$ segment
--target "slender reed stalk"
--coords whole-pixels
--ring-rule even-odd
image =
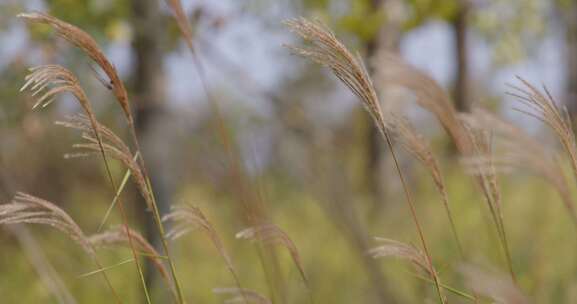
[[[414,204],[394,150],[391,137],[385,123],[378,98],[375,90],[361,58],[353,56],[331,31],[319,24],[301,18],[287,21],[286,25],[305,40],[311,43],[311,47],[305,48],[288,46],[294,53],[310,59],[315,62],[331,69],[335,76],[353,92],[361,101],[365,108],[372,118],[381,135],[391,152],[397,174],[403,187],[405,198],[411,212],[411,216],[415,226],[428,263],[428,267],[433,278],[440,303],[446,303],[440,284],[440,280],[434,269],[432,259],[425,239],[423,230],[417,216]]]
[[[117,187],[111,172],[110,167],[104,149],[101,137],[97,127],[98,123],[90,102],[87,96],[73,73],[61,66],[57,65],[45,65],[29,69],[32,73],[25,77],[26,82],[20,91],[22,91],[29,87],[33,92],[33,96],[46,91],[37,101],[33,108],[41,105],[45,107],[50,104],[57,94],[67,92],[72,93],[88,117],[90,123],[90,127],[98,144],[100,153],[105,167],[108,180],[112,189],[113,193],[117,193]],[[150,298],[144,277],[142,268],[131,240],[129,236],[130,246],[144,291],[147,303],[151,304]],[[118,205],[123,222],[124,227],[127,232],[129,231],[128,220],[122,201]]]
[[[110,80],[110,86],[115,97],[123,112],[127,122],[130,135],[137,153],[140,153],[139,164],[143,176],[150,201],[156,226],[159,231],[161,242],[170,267],[173,283],[177,291],[177,301],[181,304],[185,302],[180,283],[177,277],[174,262],[170,255],[168,243],[165,236],[165,232],[154,194],[142,155],[140,146],[136,132],[134,118],[130,109],[130,104],[127,92],[114,66],[106,57],[92,37],[79,28],[47,14],[37,13],[25,13],[18,16],[34,23],[42,23],[50,25],[60,36],[83,51],[88,56],[103,70]]]
[[[240,291],[242,288],[239,277],[235,269],[229,254],[226,250],[222,241],[212,224],[200,209],[200,208],[190,205],[183,205],[181,206],[173,206],[171,212],[163,216],[162,220],[165,222],[168,221],[172,221],[176,224],[167,232],[167,238],[174,240],[194,230],[199,229],[203,231],[210,239],[217,251],[224,261],[227,269],[232,276]],[[244,298],[244,303],[248,304],[249,302],[248,298]],[[242,297],[247,297],[243,293]]]
[[[438,161],[434,155],[427,140],[415,130],[406,117],[390,113],[388,116],[388,127],[392,132],[397,140],[406,150],[422,163],[424,167],[428,170],[439,193],[448,219],[456,246],[460,256],[464,260],[464,253],[450,206],[449,202],[449,198],[441,169]]]
[[[242,206],[242,211],[246,221],[251,226],[258,225],[264,219],[263,203],[262,198],[252,192],[246,181],[247,178],[242,169],[242,161],[232,142],[231,138],[216,98],[214,97],[209,89],[204,69],[194,44],[191,30],[189,24],[188,18],[183,8],[180,0],[165,0],[172,12],[180,31],[191,54],[194,68],[200,80],[202,90],[208,101],[209,101],[215,116],[216,126],[217,131],[225,152],[227,153],[231,167],[232,174],[235,179],[238,186],[238,191],[240,195],[240,202]],[[266,266],[265,255],[262,247],[258,245],[257,249],[258,255],[266,277],[271,296],[274,298],[275,288],[271,282],[271,275]],[[278,264],[275,254],[271,254],[274,263]]]
[[[471,165],[475,167],[471,171],[477,179],[483,193],[493,221],[496,227],[503,254],[504,254],[506,261],[512,280],[516,283],[516,276],[514,270],[505,228],[504,223],[501,205],[501,197],[498,185],[494,154],[492,144],[492,135],[491,131],[483,128],[480,124],[475,115],[468,115],[464,114],[460,117],[471,143],[471,150],[469,158],[472,158]]]

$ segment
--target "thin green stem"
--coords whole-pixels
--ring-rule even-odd
[[[171,273],[177,293],[179,303],[184,304],[185,302],[183,292],[177,277],[176,272],[176,268],[173,260],[170,255],[168,243],[165,236],[166,235],[165,231],[157,205],[154,193],[152,191],[152,187],[148,176],[146,176],[146,182],[152,198],[153,215],[159,231],[161,242],[171,270]]]
[[[120,201],[118,205],[121,215],[123,223],[123,227],[125,231],[134,260],[137,267],[137,271],[144,290],[145,297],[148,304],[152,303],[148,289],[146,283],[143,270],[137,253],[133,243],[133,238],[130,232],[128,224],[128,218],[124,206],[124,204]],[[115,195],[113,202],[118,199],[120,192],[117,187],[111,172],[109,164],[105,154],[104,149],[97,126],[93,126],[96,135],[109,181]]]
[[[476,296],[467,293],[450,286],[441,283],[440,286],[450,292],[457,295],[469,300],[473,301],[477,301],[477,300]],[[408,273],[417,278],[432,284],[434,284],[434,281],[430,279],[415,273],[410,272]]]
[[[416,213],[416,209],[412,200],[408,187],[401,169],[395,152],[393,146],[391,138],[389,134],[386,130],[384,125],[382,124],[381,133],[384,137],[393,159],[396,170],[404,191],[406,201],[409,206],[413,221],[416,227],[424,252],[426,256],[430,272],[432,277],[433,277],[437,293],[440,303],[446,303],[442,294],[440,285],[441,285],[439,278],[434,269],[432,261],[424,236],[424,234],[419,221]]]

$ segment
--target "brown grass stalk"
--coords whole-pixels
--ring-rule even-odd
[[[438,161],[434,155],[432,150],[427,140],[415,130],[406,117],[392,113],[389,113],[387,120],[388,128],[391,130],[398,142],[402,145],[404,149],[415,157],[429,172],[433,180],[435,186],[440,195],[447,217],[449,221],[454,239],[461,258],[464,258],[464,253],[450,206],[449,199],[443,175]]]
[[[110,83],[112,90],[118,101],[126,117],[129,121],[133,121],[133,117],[131,113],[126,90],[114,66],[106,57],[94,39],[88,34],[81,29],[73,25],[47,14],[38,12],[22,13],[17,16],[32,23],[40,23],[49,25],[55,30],[58,35],[80,49],[96,63],[97,63],[110,79]]]
[[[192,32],[189,25],[190,23],[180,0],[165,0],[170,9],[188,48],[191,54],[194,68],[199,78],[203,92],[210,104],[215,116],[215,127],[229,161],[231,168],[231,172],[238,188],[237,190],[240,196],[240,202],[245,220],[249,225],[255,225],[264,218],[264,204],[262,198],[256,191],[252,191],[250,183],[247,183],[247,177],[242,168],[242,161],[237,150],[234,145],[226,123],[222,115],[221,110],[216,98],[212,95],[207,82],[204,68],[196,50],[193,41]],[[272,278],[278,281],[278,277],[276,277],[267,270],[264,252],[259,246],[258,251],[259,258],[263,267],[271,295],[275,295],[275,288],[271,282]],[[273,258],[273,263],[278,264],[275,255],[271,254]]]
[[[111,172],[107,158],[99,129],[99,125],[89,100],[74,74],[62,66],[56,65],[45,65],[36,67],[30,69],[31,73],[25,77],[26,82],[21,89],[22,91],[28,88],[33,91],[32,96],[38,95],[38,100],[33,108],[40,106],[45,107],[55,99],[57,94],[68,92],[72,93],[83,109],[88,118],[85,128],[91,130],[94,140],[98,145],[98,150],[101,154],[106,171],[113,193],[117,193],[117,187]],[[142,267],[133,246],[131,248],[135,262],[147,299],[150,299],[144,278]],[[123,203],[121,201],[118,205],[123,221],[125,230],[129,232],[128,221]],[[43,91],[46,91],[42,96],[38,94]],[[132,240],[128,241],[132,245]]]
[[[467,157],[468,165],[472,166],[469,171],[475,176],[480,186],[490,212],[492,220],[496,227],[500,242],[512,280],[516,282],[516,276],[513,268],[511,255],[506,233],[501,205],[501,197],[497,179],[497,174],[495,164],[495,160],[492,143],[492,132],[480,126],[478,121],[475,120],[475,115],[465,114],[461,114],[461,120],[469,138],[471,145],[471,149],[470,153]]]
[[[110,85],[115,96],[123,112],[129,127],[129,132],[136,150],[141,155],[139,158],[139,165],[147,187],[152,204],[152,209],[155,223],[158,228],[164,251],[167,257],[170,268],[173,281],[177,291],[177,299],[180,304],[185,302],[179,281],[176,274],[176,269],[173,260],[170,255],[164,229],[161,218],[150,181],[142,155],[140,146],[136,132],[134,119],[130,109],[130,104],[125,87],[118,74],[114,66],[104,55],[100,48],[91,36],[77,27],[47,14],[39,13],[25,13],[18,16],[33,23],[42,23],[50,25],[57,33],[60,36],[80,49],[95,62],[97,63],[110,79]]]
[[[300,18],[285,22],[290,29],[312,45],[308,47],[287,46],[291,51],[331,69],[334,75],[354,93],[361,101],[363,105],[372,118],[375,124],[390,150],[392,155],[397,173],[403,187],[406,201],[410,209],[412,218],[415,225],[425,254],[428,262],[428,266],[431,271],[440,303],[446,303],[440,285],[440,280],[434,271],[433,262],[426,243],[423,231],[417,216],[415,207],[394,150],[391,137],[386,127],[379,100],[374,87],[360,56],[353,56],[331,31],[319,24]]]

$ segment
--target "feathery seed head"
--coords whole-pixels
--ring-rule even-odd
[[[129,104],[127,92],[114,66],[106,57],[96,42],[91,36],[81,29],[73,25],[63,21],[48,14],[36,12],[20,14],[17,16],[32,23],[40,23],[49,25],[55,30],[58,35],[66,40],[80,49],[95,62],[99,65],[109,78],[111,83],[113,92],[123,111],[126,117],[130,122],[133,120]]]

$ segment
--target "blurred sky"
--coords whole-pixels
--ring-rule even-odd
[[[282,47],[283,43],[294,41],[294,37],[288,33],[280,23],[283,19],[295,17],[286,7],[272,4],[263,6],[262,18],[255,18],[255,12],[246,12],[246,2],[233,0],[208,1],[200,0],[182,0],[185,9],[189,12],[200,5],[213,16],[229,17],[226,24],[216,30],[208,24],[200,24],[198,30],[201,55],[211,86],[244,95],[251,105],[251,109],[265,115],[269,110],[266,102],[260,93],[274,90],[287,76],[297,71],[294,58]],[[552,20],[547,28],[546,37],[536,50],[531,50],[534,55],[517,64],[496,68],[492,63],[491,50],[484,40],[472,33],[470,42],[472,79],[488,84],[491,95],[504,96],[507,82],[514,82],[514,75],[521,75],[532,83],[545,83],[556,96],[561,96],[564,83],[564,45],[561,33]],[[440,21],[432,21],[404,35],[401,44],[402,55],[409,61],[432,76],[447,88],[451,83],[454,73],[454,54],[450,25]],[[168,102],[175,107],[205,104],[202,91],[189,54],[182,43],[180,49],[167,56],[165,64],[169,77]],[[4,67],[27,46],[28,36],[24,22],[14,19],[0,36],[0,68]],[[117,66],[121,74],[127,75],[130,70],[130,39],[119,39],[105,50]],[[26,0],[25,4],[28,10],[44,10],[43,0]],[[168,10],[163,2],[162,8]]]

